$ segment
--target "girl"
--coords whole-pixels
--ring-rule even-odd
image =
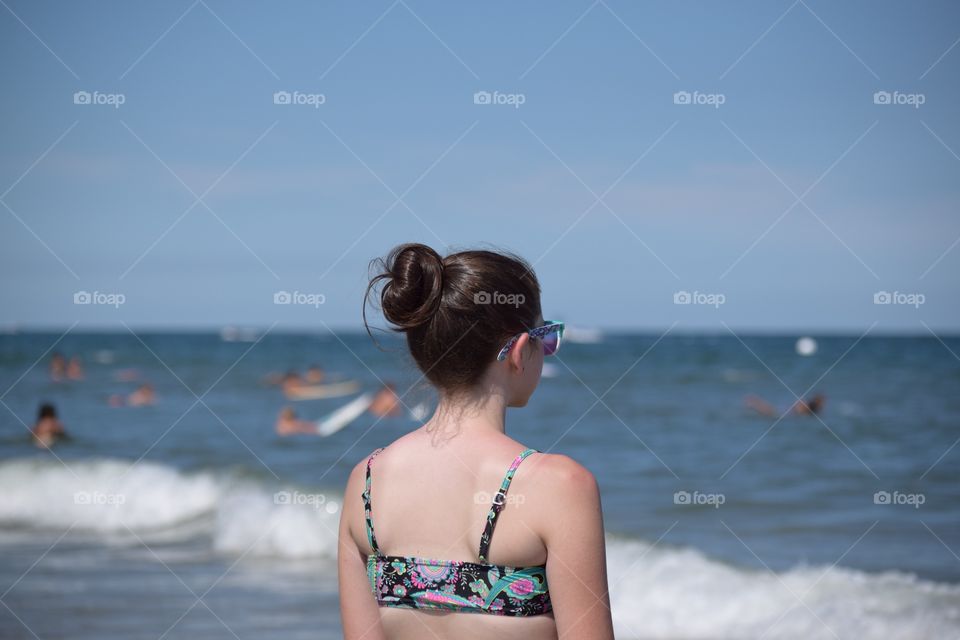
[[[568,456],[536,452],[505,434],[506,408],[526,406],[539,381],[544,357],[558,350],[564,325],[542,319],[539,284],[530,266],[519,258],[489,251],[465,251],[442,257],[424,244],[399,245],[383,260],[374,263],[380,270],[368,285],[367,296],[379,289],[380,306],[387,321],[405,335],[414,361],[439,392],[439,405],[429,422],[361,460],[352,471],[345,492],[339,532],[339,583],[343,628],[346,639],[492,638],[525,640],[563,637],[584,640],[612,638],[600,496],[594,476]]]

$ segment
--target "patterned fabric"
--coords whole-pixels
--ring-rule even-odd
[[[367,462],[365,489],[363,495],[368,542],[375,553],[368,555],[367,571],[373,593],[380,606],[425,609],[437,609],[514,616],[538,615],[550,612],[552,607],[548,590],[545,565],[529,567],[514,567],[486,563],[486,557],[496,522],[505,503],[508,488],[518,466],[535,449],[527,449],[514,460],[493,500],[480,543],[479,562],[437,560],[405,556],[388,556],[380,553],[373,526],[370,494],[371,480],[371,463],[382,448],[372,453]]]

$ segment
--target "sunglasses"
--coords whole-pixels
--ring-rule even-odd
[[[539,339],[542,345],[544,356],[554,355],[559,350],[564,330],[564,323],[551,321],[547,320],[545,325],[531,330],[525,333],[532,339]],[[523,333],[522,333],[510,339],[497,355],[497,360],[502,361],[506,359],[507,355]]]

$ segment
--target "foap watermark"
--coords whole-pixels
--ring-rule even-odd
[[[312,306],[316,308],[325,303],[325,295],[317,293],[308,293],[296,291],[291,292],[285,291],[276,291],[273,296],[274,304],[283,305],[297,305]]]
[[[678,91],[673,94],[673,102],[677,105],[697,105],[712,106],[717,109],[727,101],[724,93],[704,93],[697,91],[690,92],[686,91]]]
[[[703,506],[711,506],[717,509],[726,502],[725,494],[719,493],[703,493],[699,491],[687,492],[689,491],[676,491],[673,497],[674,504],[684,506],[692,505]]]
[[[919,493],[912,494],[910,493],[902,493],[898,491],[889,492],[887,491],[876,491],[873,497],[874,504],[879,505],[888,505],[911,506],[917,509],[926,502],[925,494]]]
[[[481,291],[474,294],[474,303],[483,305],[500,304],[513,306],[517,308],[525,303],[525,294],[508,294],[496,291],[491,292]]]
[[[524,504],[525,500],[525,495],[521,493],[505,494],[499,491],[493,494],[483,491],[474,493],[474,503],[488,505],[495,504],[503,506]]]
[[[117,109],[126,102],[125,94],[121,93],[104,93],[97,91],[90,92],[81,90],[73,93],[73,103],[76,105],[85,105],[112,106]]]
[[[100,305],[113,306],[116,308],[125,303],[125,295],[121,293],[109,293],[97,291],[92,292],[84,291],[78,291],[73,294],[73,303],[79,305]]]
[[[87,491],[81,491],[73,493],[74,504],[88,506],[109,506],[118,507],[126,503],[126,498],[125,494],[119,493],[109,493],[98,491],[89,492]]]
[[[917,308],[925,303],[925,295],[921,293],[908,293],[896,291],[892,292],[884,291],[879,291],[874,294],[873,299],[875,305],[900,305],[913,306]]]
[[[917,109],[926,102],[925,94],[921,93],[904,93],[897,91],[878,91],[873,94],[873,102],[877,105],[898,105],[911,106]]]
[[[305,93],[298,91],[288,92],[290,91],[278,91],[273,93],[273,102],[277,105],[300,105],[311,106],[317,109],[326,102],[325,94],[319,93]]]
[[[692,292],[684,291],[676,291],[673,295],[674,304],[681,305],[703,305],[718,307],[726,303],[726,298],[724,294],[720,293],[708,293],[696,291]]]
[[[512,106],[517,109],[526,102],[525,94],[521,93],[502,93],[498,91],[489,92],[487,91],[478,91],[473,94],[473,102],[477,105],[503,105]]]
[[[318,511],[322,509],[332,514],[338,510],[338,506],[336,502],[327,500],[325,494],[319,493],[306,493],[298,491],[287,491],[279,491],[274,494],[274,504],[288,506],[305,506],[310,507]]]

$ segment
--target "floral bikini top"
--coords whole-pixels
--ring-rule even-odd
[[[517,456],[507,471],[499,490],[494,496],[481,538],[477,562],[437,560],[406,556],[385,555],[380,552],[374,532],[371,508],[371,462],[382,449],[375,450],[367,461],[365,489],[363,493],[367,538],[374,553],[368,555],[367,572],[373,592],[380,606],[482,613],[510,616],[527,616],[545,614],[552,610],[546,575],[546,566],[518,567],[490,564],[487,559],[491,539],[497,519],[506,501],[506,493],[519,464],[535,449],[527,449]]]

